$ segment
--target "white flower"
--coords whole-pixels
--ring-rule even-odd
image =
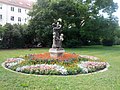
[[[21,68],[22,67],[19,67],[15,70],[18,72],[22,71]]]
[[[81,64],[78,64],[78,67],[80,67],[84,73],[88,73],[89,71],[92,72],[97,70],[102,69],[107,65],[106,62],[95,62],[87,61],[85,62],[81,62]]]
[[[94,60],[99,60],[99,58],[92,56],[84,55],[80,55],[80,57],[89,59]]]
[[[5,66],[9,68],[10,68],[22,62],[23,61],[25,60],[21,58],[8,58],[6,62],[5,61]]]
[[[82,71],[84,73],[88,73],[88,69],[87,68],[83,68]]]
[[[59,72],[64,75],[68,74],[67,73],[67,70],[63,67],[65,66],[61,66],[54,64],[55,65],[50,64],[52,65],[44,64],[36,64],[38,65],[34,65],[28,66],[28,65],[21,67],[19,67],[15,70],[18,71],[25,71],[23,70],[27,69],[31,71],[34,69],[36,69],[36,72],[38,72],[38,69],[45,70],[55,70]]]

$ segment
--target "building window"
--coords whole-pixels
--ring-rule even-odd
[[[11,11],[14,11],[14,7],[11,7]]]
[[[21,13],[21,9],[19,8],[18,7],[18,12]]]
[[[18,17],[18,22],[21,22],[21,17]]]
[[[0,15],[0,20],[2,20],[2,15]]]
[[[2,9],[2,4],[0,4],[0,9]]]
[[[14,21],[14,16],[11,16],[11,21]]]

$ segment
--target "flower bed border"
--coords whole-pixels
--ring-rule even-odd
[[[64,77],[69,76],[74,76],[87,75],[92,75],[98,73],[107,71],[110,66],[110,64],[108,62],[106,68],[102,69],[104,70],[100,70],[95,72],[83,74],[71,75],[42,75],[30,74],[19,72],[17,72],[5,67],[5,63],[4,61],[1,65],[3,68],[9,71],[13,72],[17,74],[25,75],[36,76],[61,76],[59,77],[63,76],[61,77],[66,76]]]

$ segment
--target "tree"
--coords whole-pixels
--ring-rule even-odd
[[[1,25],[0,26],[0,39],[4,38],[3,37],[4,32],[5,28]]]
[[[26,39],[26,32],[27,28],[26,30],[26,25],[18,25],[16,24],[12,25],[7,23],[4,27],[3,25],[4,30],[2,36],[3,39],[1,43],[2,44],[2,48],[21,48],[25,47]]]
[[[32,36],[33,36],[31,41],[37,40],[37,41],[42,43],[43,46],[50,45],[52,42],[52,31],[51,24],[56,20],[60,18],[62,19],[63,31],[65,34],[65,38],[64,45],[66,46],[69,42],[71,40],[76,41],[78,45],[81,44],[87,44],[89,40],[94,41],[98,40],[99,42],[102,37],[102,39],[110,37],[107,35],[109,37],[104,37],[106,36],[105,34],[109,32],[109,33],[114,31],[111,31],[116,29],[117,23],[116,19],[112,16],[113,12],[115,12],[118,7],[116,3],[113,2],[113,0],[38,0],[36,4],[33,7],[33,8],[29,14],[31,17],[31,19],[29,25],[29,29]],[[109,18],[104,18],[102,15],[101,17],[100,11],[101,11],[108,14]],[[67,33],[71,33],[70,35]],[[115,27],[111,27],[114,26],[115,24]]]
[[[2,42],[5,29],[1,24],[0,26],[0,48],[2,48]]]
[[[117,45],[120,45],[120,25],[115,32],[115,42],[113,42]]]

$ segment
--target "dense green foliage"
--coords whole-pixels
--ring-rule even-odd
[[[118,27],[118,28],[115,32],[115,44],[120,45],[120,27]]]
[[[117,18],[112,15],[116,10],[117,8],[117,4],[112,1],[114,0],[105,0],[107,1],[101,0],[56,0],[38,0],[37,4],[35,4],[33,8],[29,14],[32,17],[30,21],[29,28],[34,35],[34,39],[38,40],[40,42],[44,45],[46,44],[49,46],[48,42],[50,43],[52,42],[52,38],[50,37],[52,34],[51,28],[51,24],[55,21],[60,18],[62,19],[62,23],[63,27],[62,29],[65,36],[64,35],[65,40],[62,44],[66,47],[77,47],[82,45],[99,44],[101,43],[99,42],[103,40],[106,41],[103,39],[109,40],[113,40],[114,36],[114,31],[115,31],[117,26],[118,26]],[[100,11],[101,11],[108,14],[108,18],[104,18]]]
[[[39,76],[39,77],[31,75],[24,75],[16,73],[6,70],[1,66],[0,67],[0,90],[89,90],[119,90],[120,88],[120,66],[120,46],[105,47],[101,46],[93,46],[89,47],[80,48],[72,49],[66,49],[65,48],[66,52],[81,54],[81,55],[83,54],[95,56],[106,60],[110,65],[109,70],[99,73],[87,75],[69,76],[62,77],[60,76]],[[50,49],[44,49],[40,48],[42,49],[32,49],[32,51],[29,51],[29,49],[11,50],[1,50],[0,53],[0,64],[1,64],[6,60],[4,59],[12,57],[16,56],[28,54],[39,53],[47,52]]]
[[[29,27],[26,25],[18,25],[16,24],[12,25],[7,23],[6,25],[2,26],[0,26],[0,40],[1,38],[0,43],[0,48],[19,48],[30,47],[34,45],[32,42],[32,39],[30,38],[32,38],[30,34],[29,35],[29,30],[27,28]]]
[[[103,43],[103,45],[109,45],[108,40],[112,45],[115,40],[117,45],[119,42],[119,37],[117,33],[116,29],[118,26],[118,20],[113,14],[117,9],[118,8],[117,4],[112,1],[114,0],[38,0],[36,4],[34,5],[32,10],[29,13],[29,14],[31,18],[28,25],[14,25],[6,24],[4,27],[0,26],[0,39],[3,38],[0,41],[0,47],[5,48],[16,48],[31,47],[35,47],[38,45],[44,47],[51,47],[52,43],[52,23],[61,18],[62,20],[61,24],[63,25],[62,30],[62,32],[64,35],[63,47],[79,47],[83,45],[92,45],[99,44]],[[108,16],[106,19],[102,13],[106,13]]]

